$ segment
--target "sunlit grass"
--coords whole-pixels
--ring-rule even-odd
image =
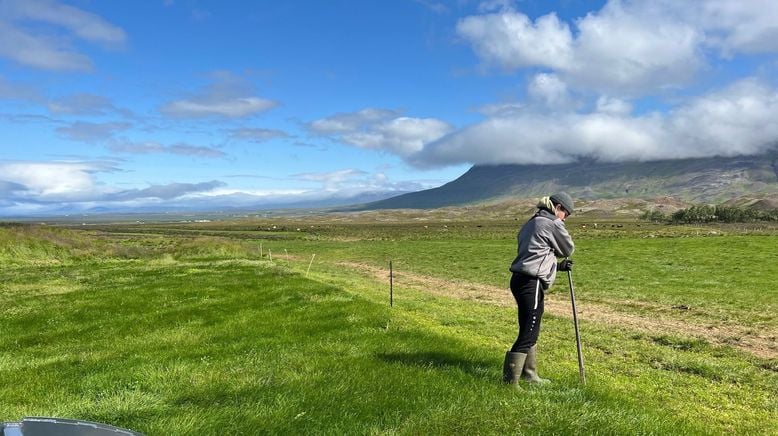
[[[247,434],[270,433],[385,434],[728,434],[770,434],[776,428],[778,380],[775,362],[693,338],[664,333],[645,333],[583,321],[588,386],[579,385],[571,321],[547,315],[539,347],[542,374],[555,380],[550,387],[514,389],[499,383],[502,357],[515,332],[514,309],[440,297],[397,283],[395,307],[388,308],[385,282],[334,265],[348,259],[381,265],[392,257],[396,266],[420,273],[503,285],[514,242],[449,232],[447,240],[393,241],[390,233],[366,242],[299,238],[263,240],[263,250],[273,249],[275,263],[259,255],[259,241],[203,236],[135,236],[132,240],[68,230],[0,228],[0,253],[18,253],[0,274],[0,380],[0,421],[35,415],[70,417],[105,422],[153,434]],[[776,303],[773,294],[765,293],[767,300],[726,306],[724,295],[778,275],[768,267],[758,274],[723,281],[730,259],[715,252],[728,247],[732,256],[768,248],[774,237],[728,236],[713,238],[691,236],[675,240],[632,238],[580,238],[575,275],[582,300],[683,302],[706,309],[701,318],[740,319]],[[677,289],[671,276],[682,271],[693,283]],[[752,322],[774,329],[775,321],[768,313]],[[610,262],[613,276],[594,273],[595,267]],[[292,256],[291,267],[274,255],[286,249]],[[618,254],[645,263],[645,269],[622,261]],[[308,278],[304,277],[312,253],[318,254]],[[715,281],[725,288],[703,298]],[[698,260],[693,264],[680,263],[688,256]],[[638,305],[633,310],[655,310]],[[665,256],[654,260],[656,250]]]

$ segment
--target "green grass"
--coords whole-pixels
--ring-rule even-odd
[[[555,380],[551,387],[514,389],[499,382],[503,353],[515,334],[514,309],[438,297],[398,284],[396,307],[387,306],[385,284],[334,264],[345,259],[382,265],[390,257],[414,272],[501,285],[514,248],[511,240],[499,240],[500,227],[466,229],[442,231],[424,241],[390,226],[380,231],[342,226],[315,235],[295,233],[285,239],[262,239],[263,250],[273,249],[275,264],[259,256],[257,241],[228,237],[126,233],[107,235],[35,228],[0,228],[0,252],[7,264],[0,274],[0,380],[0,422],[35,415],[69,417],[105,422],[152,434],[461,434],[775,434],[778,427],[778,373],[774,362],[696,339],[668,334],[651,334],[587,322],[583,325],[588,385],[579,386],[572,329],[569,320],[546,316],[539,349],[542,374]],[[708,291],[712,296],[702,317],[724,316],[735,321],[758,312],[758,304],[775,305],[775,294],[766,294],[766,301],[726,304],[726,292],[771,282],[778,274],[768,267],[759,274],[722,281],[729,260],[714,253],[725,248],[737,254],[769,249],[773,236],[738,236],[647,239],[638,236],[588,237],[581,235],[576,274],[583,300],[658,299],[639,282],[654,279],[667,295],[668,303],[682,296],[695,307]],[[699,262],[685,268],[684,290],[672,284],[673,260],[694,256]],[[586,272],[609,261],[625,281]],[[619,261],[619,252],[646,263],[646,271]],[[773,329],[776,321],[768,314],[753,322]],[[286,248],[294,257],[290,271],[281,255]],[[318,253],[309,277],[303,277],[312,253]],[[650,262],[656,249],[666,253],[665,259]],[[634,282],[635,293],[618,284]],[[726,287],[716,291],[706,279]],[[429,229],[414,225],[417,235]],[[362,235],[346,241],[348,233]]]
[[[770,329],[778,333],[778,288],[773,283],[778,277],[778,235],[731,234],[708,236],[690,234],[677,237],[649,238],[642,236],[592,237],[588,235],[576,239],[574,278],[579,297],[584,303],[588,301],[610,303],[620,310],[630,311],[641,310],[639,306],[628,306],[629,302],[648,303],[668,309],[677,305],[690,306],[692,315],[710,323],[731,322],[743,326]],[[386,268],[390,259],[397,270],[506,287],[509,279],[508,267],[515,254],[514,231],[506,230],[504,239],[456,235],[454,227],[449,237],[430,240],[361,240],[345,242],[329,240],[307,240],[265,241],[264,247],[276,253],[286,251],[300,257],[301,265],[306,266],[311,254],[316,253],[316,262],[362,262]],[[567,286],[562,280],[551,292],[563,292]]]

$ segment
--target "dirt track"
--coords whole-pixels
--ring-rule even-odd
[[[618,311],[607,305],[587,302],[584,304],[578,303],[579,322],[592,322],[627,328],[642,332],[668,334],[683,337],[697,337],[714,344],[732,346],[763,358],[778,358],[778,339],[775,332],[756,333],[750,328],[746,328],[736,325],[727,325],[726,329],[712,325],[697,324],[686,319],[676,319],[668,317],[655,311],[649,316]],[[408,272],[394,272],[395,283],[401,286],[437,295],[475,301],[502,306],[514,306],[515,303],[508,289],[458,280],[456,282]],[[566,293],[550,293],[545,302],[546,311],[556,316],[572,318],[571,307]],[[361,263],[342,262],[338,265],[370,274],[380,281],[386,281],[388,277],[388,270]]]

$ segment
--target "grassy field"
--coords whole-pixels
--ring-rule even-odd
[[[506,298],[507,267],[515,251],[515,233],[521,223],[513,220],[468,221],[440,219],[380,220],[381,215],[350,220],[340,217],[177,224],[88,226],[75,230],[37,226],[0,226],[0,376],[0,422],[38,415],[96,420],[152,434],[440,434],[463,433],[498,434],[778,434],[778,362],[776,348],[778,302],[775,229],[727,227],[673,227],[631,222],[569,223],[577,244],[575,277],[589,384],[579,385],[571,321],[551,304],[566,305],[566,283],[561,279],[552,290],[539,346],[541,374],[554,380],[552,386],[513,388],[499,383],[503,353],[515,337],[515,310]],[[391,259],[396,269],[395,306],[388,307],[387,263]]]

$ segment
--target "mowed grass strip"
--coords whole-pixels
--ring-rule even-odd
[[[63,277],[76,283],[63,292],[42,289],[28,297],[18,294],[0,308],[0,420],[15,420],[32,415],[70,417],[109,423],[152,434],[261,434],[265,433],[382,434],[521,433],[680,434],[707,433],[711,428],[649,403],[648,407],[618,389],[609,391],[611,383],[583,389],[570,377],[544,389],[516,389],[500,384],[500,347],[483,338],[478,322],[469,323],[477,333],[461,335],[450,331],[451,318],[441,319],[440,308],[450,309],[450,316],[462,318],[464,307],[456,311],[452,302],[430,299],[399,310],[349,291],[255,262],[125,262],[82,263],[56,268]],[[3,282],[20,273],[29,287],[36,284],[34,271],[41,272],[40,288],[62,286],[62,280],[53,282],[45,267],[4,269]],[[480,307],[478,320],[494,316],[497,309]]]
[[[722,236],[695,236],[648,238],[639,235],[595,238],[589,237],[576,240],[574,279],[581,302],[591,301],[611,304],[615,309],[641,313],[646,309],[641,303],[704,323],[745,326],[778,336],[778,287],[774,285],[778,277],[778,235],[743,235],[733,234]],[[446,239],[430,241],[424,240],[369,240],[344,242],[336,241],[302,241],[298,240],[265,242],[264,247],[275,252],[286,250],[299,258],[298,264],[307,268],[311,253],[316,253],[316,263],[361,262],[388,268],[388,261],[392,258],[395,269],[437,277],[507,287],[510,275],[508,268],[516,253],[515,232],[506,233],[504,240],[464,238],[453,228]],[[673,306],[686,306],[691,310],[680,312],[672,310]],[[556,287],[566,289],[565,278]],[[576,228],[571,233],[576,237]]]

